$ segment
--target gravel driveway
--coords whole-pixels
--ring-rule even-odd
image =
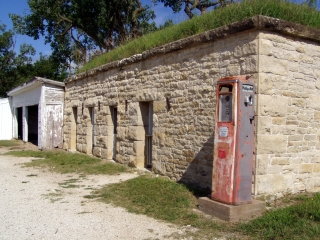
[[[159,221],[143,215],[139,215],[128,213],[125,209],[87,199],[83,197],[89,194],[94,189],[106,184],[122,181],[136,177],[138,174],[131,173],[127,173],[115,176],[103,176],[99,175],[83,177],[76,183],[82,187],[72,188],[64,188],[61,183],[72,178],[79,179],[77,175],[51,173],[42,169],[27,168],[23,167],[23,163],[29,161],[33,158],[25,158],[2,155],[0,157],[0,239],[83,239],[167,239],[174,233],[182,233],[188,228],[180,229],[176,226]],[[0,148],[0,154],[5,152],[5,149]]]

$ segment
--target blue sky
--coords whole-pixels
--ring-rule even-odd
[[[26,0],[0,0],[0,24],[7,24],[7,30],[12,29],[12,23],[8,13],[12,13],[22,15],[28,12],[29,7]],[[174,14],[170,8],[165,8],[162,3],[159,3],[155,6],[153,5],[151,0],[142,0],[143,5],[147,4],[153,8],[157,17],[154,21],[158,24],[156,25],[162,24],[169,19],[173,19],[174,23],[178,23],[182,21],[187,20],[187,16],[182,12],[178,14]],[[39,56],[40,51],[45,55],[50,55],[51,49],[49,45],[44,45],[44,39],[42,38],[35,40],[27,36],[17,35],[16,38],[16,45],[15,50],[19,51],[20,44],[25,43],[30,44],[36,49],[37,53],[35,58],[36,60]],[[300,3],[305,0],[292,0],[292,2]],[[320,0],[317,0],[317,7],[320,8]]]
[[[7,26],[6,30],[12,29],[12,22],[9,17],[9,13],[12,13],[22,15],[28,12],[29,7],[26,0],[0,0],[0,18],[1,24],[5,24]],[[183,13],[179,14],[174,14],[170,8],[165,8],[162,3],[159,3],[155,6],[153,5],[151,0],[142,0],[143,5],[147,4],[153,8],[156,13],[157,17],[154,21],[155,21],[157,25],[162,24],[168,19],[172,19],[176,23],[180,22],[187,19],[187,18]],[[20,35],[16,35],[16,44],[15,51],[19,52],[19,46],[23,43],[30,44],[36,49],[37,53],[34,59],[38,59],[40,51],[44,55],[50,55],[52,51],[49,45],[44,45],[44,37],[37,40],[32,40],[34,39],[27,36]]]

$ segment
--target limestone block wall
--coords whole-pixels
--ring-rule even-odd
[[[113,159],[118,162],[139,167],[145,167],[146,145],[146,135],[152,134],[152,170],[157,173],[204,188],[211,188],[215,111],[215,85],[219,78],[238,75],[249,76],[256,84],[255,107],[255,139],[253,192],[255,196],[281,195],[286,192],[319,191],[320,169],[320,122],[320,81],[320,31],[280,20],[261,16],[256,17],[156,48],[120,61],[114,62],[82,74],[77,75],[65,81],[64,149],[74,149],[106,159]]]
[[[215,106],[215,84],[219,78],[232,75],[252,75],[257,73],[258,31],[234,34],[225,39],[220,39],[192,45],[187,48],[153,55],[142,61],[134,61],[121,67],[116,66],[89,76],[66,82],[64,145],[64,149],[70,149],[71,143],[72,121],[75,107],[77,115],[76,134],[76,150],[86,153],[91,153],[96,156],[110,160],[112,155],[113,129],[114,125],[112,121],[111,107],[116,107],[118,112],[115,161],[139,167],[144,167],[145,136],[148,129],[144,104],[152,104],[152,171],[167,176],[175,180],[181,180],[205,188],[211,188],[213,153],[213,142]],[[93,147],[91,147],[92,131],[90,108],[94,110],[94,128]]]
[[[269,32],[260,32],[259,37],[259,66],[258,101],[256,113],[258,117],[256,122],[257,126],[256,137],[256,174],[255,195],[280,195],[286,192],[320,191],[320,97],[319,93],[320,85],[320,47],[319,43]]]

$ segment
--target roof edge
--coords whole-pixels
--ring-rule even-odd
[[[289,35],[320,42],[320,29],[313,28],[287,21],[262,15],[258,15],[253,17],[227,25],[192,36],[172,42],[166,44],[143,52],[120,60],[105,64],[87,71],[85,72],[74,75],[64,80],[65,83],[67,83],[85,78],[85,77],[92,76],[116,67],[122,68],[124,66],[136,62],[145,60],[153,56],[179,50],[198,43],[202,43],[219,39],[238,33],[254,29],[264,29],[270,31],[278,32],[287,35]]]
[[[13,96],[25,91],[27,91],[27,90],[35,87],[41,85],[41,83],[47,83],[56,86],[64,87],[65,85],[65,83],[64,82],[60,82],[53,80],[48,79],[40,77],[33,77],[32,79],[27,82],[24,83],[9,91],[7,93],[8,96]]]

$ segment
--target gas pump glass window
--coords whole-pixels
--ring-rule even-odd
[[[232,94],[232,85],[227,84],[225,85],[220,85],[219,88],[219,122],[231,122],[232,120],[232,104],[233,99]]]

